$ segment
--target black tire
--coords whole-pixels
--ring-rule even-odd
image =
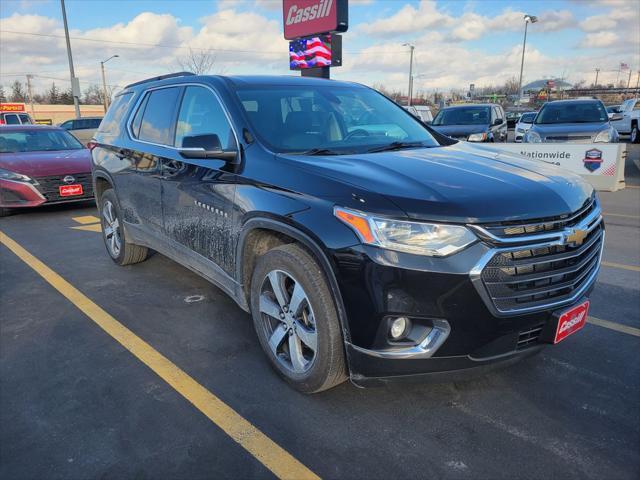
[[[251,309],[254,325],[261,345],[271,364],[278,374],[298,391],[305,393],[314,393],[329,389],[341,383],[347,378],[345,360],[343,338],[334,300],[322,269],[310,254],[297,244],[287,244],[270,250],[260,257],[252,274],[250,295]],[[313,330],[316,341],[316,349],[313,353],[313,358],[306,365],[307,370],[298,372],[287,366],[287,354],[279,354],[270,347],[269,339],[273,333],[267,325],[271,322],[275,322],[276,326],[286,328],[285,321],[261,312],[261,296],[266,285],[270,287],[269,273],[277,272],[285,278],[296,282],[302,287],[305,295],[303,304],[307,304],[313,317]],[[292,334],[296,339],[296,328],[292,328],[285,335],[280,348],[284,349],[290,347]],[[311,352],[304,343],[299,343],[307,354]],[[291,294],[286,301],[293,303]],[[289,361],[293,367],[293,362],[289,353]],[[300,314],[299,321],[305,321]]]
[[[143,261],[148,257],[149,253],[148,248],[128,242],[126,236],[124,228],[122,226],[122,219],[121,210],[117,198],[113,189],[106,189],[100,198],[100,213],[102,228],[102,235],[108,254],[116,264],[123,266],[138,263]],[[111,236],[107,233],[113,230],[109,226],[108,216],[118,221],[115,232]],[[119,248],[114,248],[114,234],[119,238]]]
[[[637,123],[633,123],[632,126],[630,134],[630,143],[640,143],[640,134],[639,130],[638,125]]]

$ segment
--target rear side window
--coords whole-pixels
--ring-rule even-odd
[[[89,119],[89,125],[91,125],[87,128],[97,128],[100,126],[101,120],[102,119]]]
[[[22,124],[32,124],[31,120],[29,116],[25,114],[20,114],[19,117]]]
[[[144,141],[157,144],[168,145],[174,145],[175,125],[175,111],[181,89],[178,87],[171,87],[151,91],[148,96],[140,124],[138,139]]]
[[[219,140],[221,149],[227,149],[235,146],[235,137],[224,111],[215,95],[208,88],[191,86],[186,88],[179,113],[176,133],[175,146],[179,148],[189,146],[190,138],[195,136],[208,135],[216,135]]]
[[[125,114],[133,97],[133,92],[127,92],[116,97],[113,103],[109,108],[103,120],[100,124],[99,133],[111,136],[117,136],[121,133],[123,126],[122,121]]]

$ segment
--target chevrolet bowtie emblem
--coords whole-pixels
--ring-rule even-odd
[[[588,230],[576,229],[571,229],[565,233],[564,241],[565,245],[574,246],[580,246],[588,234]]]

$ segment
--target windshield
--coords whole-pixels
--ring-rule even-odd
[[[0,131],[0,153],[13,153],[24,152],[47,151],[76,150],[84,148],[82,144],[74,137],[66,131],[48,130],[37,130],[14,131]]]
[[[304,153],[319,149],[328,154],[360,153],[397,142],[412,143],[407,148],[423,146],[438,146],[439,144],[424,126],[405,110],[375,91],[367,88],[336,87],[329,86],[277,86],[238,90],[237,94],[254,131],[263,143],[276,152]]]
[[[608,120],[607,112],[601,102],[596,101],[590,102],[560,103],[556,104],[552,103],[545,104],[536,117],[535,124],[551,124],[574,123],[601,123]]]
[[[455,125],[485,125],[489,124],[490,115],[490,111],[489,107],[457,107],[453,108],[447,108],[440,111],[434,119],[433,124],[438,126]]]
[[[529,124],[533,123],[537,113],[533,112],[534,113],[525,113],[521,116],[519,120],[521,123],[525,123]]]

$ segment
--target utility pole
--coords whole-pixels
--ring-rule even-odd
[[[77,87],[78,83],[75,75],[70,41],[64,0],[61,0],[61,6],[64,26],[66,43],[68,58],[73,99],[74,103],[76,118],[81,118],[79,104]]]
[[[524,17],[525,23],[524,37],[522,53],[520,74],[519,83],[517,104],[519,107],[521,103],[522,93],[522,85],[523,71],[525,52],[526,46],[527,32],[528,22],[535,23],[538,21],[538,17],[526,14]]]
[[[629,69],[629,73],[627,85],[627,89],[629,89],[630,85],[630,82],[632,73],[632,69]]]
[[[103,85],[103,100],[104,110],[106,114],[109,105],[109,101],[107,88],[106,81],[104,64],[112,59],[120,56],[116,54],[103,61],[100,62],[101,66],[102,79]]]
[[[636,94],[638,94],[638,90],[640,86],[640,70],[636,73],[638,73],[636,85]]]
[[[406,43],[402,46],[409,46],[410,48],[410,61],[409,78],[408,93],[408,97],[407,106],[411,106],[412,95],[413,81],[413,57],[415,46],[411,44]]]
[[[31,115],[33,119],[35,117],[34,104],[32,90],[31,80],[33,77],[33,75],[29,74],[26,75],[27,83],[27,87],[30,104]]]
[[[598,78],[600,70],[601,69],[597,68],[595,69],[596,73],[596,74],[594,86],[595,87],[597,88],[598,82]]]

